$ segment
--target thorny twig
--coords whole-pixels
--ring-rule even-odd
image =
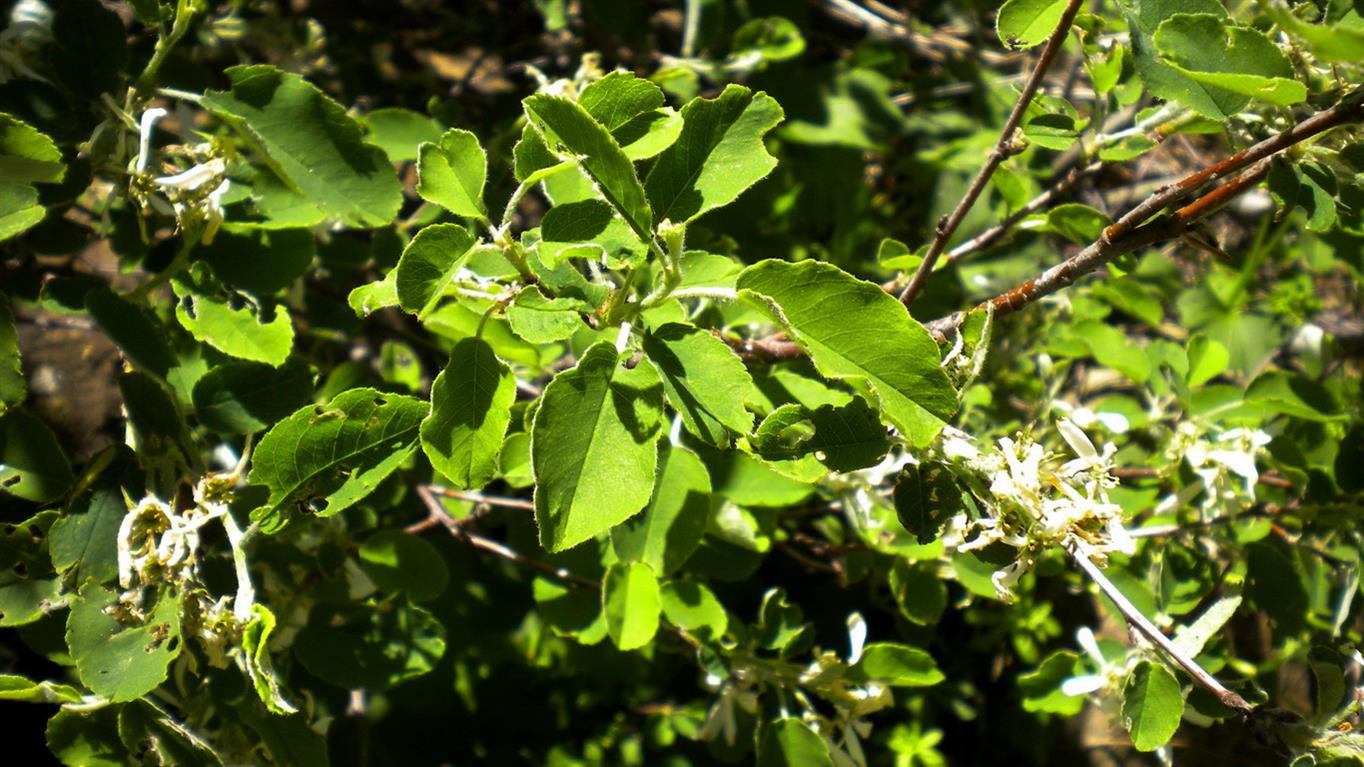
[[[1019,97],[1005,123],[997,142],[965,194],[950,214],[940,221],[936,228],[934,238],[916,272],[898,297],[906,306],[912,305],[932,272],[948,241],[984,190],[994,172],[1005,159],[1019,153],[1026,145],[1015,136],[1024,114],[1048,69],[1056,57],[1082,4],[1082,0],[1069,0],[1055,29],[1047,41]]]

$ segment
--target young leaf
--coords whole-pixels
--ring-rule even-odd
[[[487,220],[487,210],[483,200],[483,194],[487,171],[487,160],[485,152],[474,134],[460,129],[450,129],[441,136],[438,142],[422,143],[419,149],[417,166],[418,178],[416,190],[423,199],[441,206],[457,215],[478,220]]]
[[[1287,31],[1304,39],[1316,56],[1324,60],[1346,63],[1355,63],[1364,60],[1364,26],[1357,3],[1355,12],[1331,26],[1309,24],[1298,18],[1278,0],[1270,0],[1258,4],[1278,25]]]
[[[769,260],[748,267],[740,276],[736,286],[757,306],[778,322],[809,355],[822,374],[835,378],[864,378],[874,387],[886,418],[915,445],[927,445],[957,409],[957,394],[939,364],[939,349],[925,329],[910,317],[903,305],[876,285],[857,279],[830,264],[810,260],[798,264]]]
[[[523,101],[527,116],[547,145],[561,157],[574,159],[598,187],[602,195],[630,226],[641,240],[647,241],[651,238],[653,220],[645,194],[631,162],[608,131],[579,105],[562,97],[546,94],[536,94]]]
[[[1196,82],[1284,106],[1298,103],[1306,99],[1307,87],[1295,80],[1292,66],[1286,55],[1263,33],[1251,28],[1226,25],[1218,15],[1177,13],[1163,21],[1154,33],[1153,42],[1162,60],[1184,76]]]
[[[698,546],[705,531],[710,509],[711,482],[707,469],[696,454],[685,448],[663,446],[659,452],[659,469],[650,502],[644,513],[613,528],[611,537],[614,550],[622,560],[645,562],[662,576],[676,571]]]
[[[394,219],[402,202],[401,186],[382,149],[364,143],[359,125],[347,115],[345,109],[298,75],[286,73],[269,65],[234,66],[225,70],[232,83],[230,90],[206,93],[200,104],[249,138],[259,148],[271,170],[330,217],[355,227],[370,228],[386,225]]]
[[[683,127],[680,137],[656,159],[644,184],[657,221],[688,222],[711,210],[732,203],[744,191],[769,174],[777,163],[763,145],[763,136],[783,119],[784,113],[775,100],[762,91],[755,94],[746,87],[731,84],[715,99],[693,99],[682,109]]]
[[[498,472],[500,451],[510,419],[511,408],[516,396],[515,379],[509,367],[498,358],[488,343],[479,338],[469,337],[455,344],[446,368],[435,380],[431,391],[432,410],[420,426],[422,448],[435,469],[461,488],[479,488],[491,481]]]
[[[652,568],[641,562],[612,564],[603,580],[603,610],[611,638],[620,650],[626,651],[640,648],[651,641],[658,629],[661,607],[658,578]]]
[[[1066,5],[1066,0],[1008,0],[999,10],[996,21],[996,27],[999,38],[1009,47],[1015,49],[1031,48],[1045,41],[1057,27]]]
[[[1122,719],[1132,737],[1133,744],[1137,750],[1145,752],[1153,751],[1168,742],[1178,728],[1184,709],[1184,701],[1178,681],[1162,664],[1150,661],[1141,661],[1129,676],[1123,688]]]
[[[711,334],[686,323],[669,323],[647,334],[643,343],[644,352],[658,370],[669,402],[681,417],[688,431],[707,443],[722,447],[730,443],[730,432],[744,434],[753,428],[753,414],[744,407],[744,398],[752,385],[752,379],[743,363],[727,344]]]
[[[133,700],[156,688],[165,680],[169,664],[176,658],[182,647],[180,632],[181,596],[167,586],[161,591],[154,606],[148,609],[146,621],[123,622],[110,611],[118,602],[117,591],[91,582],[83,587],[74,602],[67,620],[66,640],[81,680],[91,691],[113,702]]]
[[[578,103],[595,119],[605,127],[631,160],[639,160],[654,156],[676,141],[684,122],[673,110],[665,106],[665,97],[657,85],[628,72],[616,71],[588,84],[579,96]]]
[[[400,305],[406,311],[424,319],[435,309],[460,272],[475,242],[467,230],[459,225],[446,223],[432,225],[421,229],[405,248],[395,269],[396,294]]]
[[[305,504],[319,516],[331,516],[364,498],[416,449],[419,425],[428,412],[427,404],[415,398],[364,388],[342,392],[324,406],[306,406],[275,425],[261,440],[254,452],[249,481],[270,489],[268,504],[252,513],[266,532],[277,532],[287,523],[286,510],[291,504]]]
[[[629,369],[611,344],[602,341],[587,350],[575,368],[559,374],[547,385],[532,428],[531,455],[536,486],[534,500],[541,544],[552,553],[567,549],[613,527],[640,510],[649,501],[654,482],[663,395],[656,371],[647,362]]]
[[[827,745],[824,740],[800,719],[789,717],[780,719],[766,728],[758,750],[757,767],[835,767]]]

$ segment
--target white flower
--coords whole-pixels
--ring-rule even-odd
[[[1062,692],[1069,696],[1084,695],[1105,688],[1118,669],[1106,659],[1098,645],[1092,630],[1084,625],[1077,630],[1076,637],[1078,643],[1096,669],[1096,673],[1072,677],[1064,680],[1061,686]]]
[[[849,632],[850,648],[847,664],[852,665],[857,663],[861,657],[867,636],[867,624],[863,617],[857,612],[852,612],[847,619],[847,624]]]
[[[172,203],[177,221],[183,231],[189,223],[202,223],[204,228],[201,237],[205,244],[211,243],[225,216],[222,200],[230,188],[230,182],[226,177],[226,161],[218,156],[180,173],[152,179],[151,183],[166,195]]]
[[[169,113],[166,109],[158,107],[146,110],[142,114],[139,121],[139,150],[134,162],[135,172],[140,174],[145,172],[150,158],[150,144],[152,132],[157,121]]]

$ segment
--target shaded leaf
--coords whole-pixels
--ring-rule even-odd
[[[516,396],[515,379],[509,367],[499,359],[487,343],[479,338],[466,338],[456,344],[445,369],[435,380],[431,393],[432,410],[422,423],[420,431],[422,448],[436,470],[461,488],[479,488],[491,481],[498,472],[500,451],[510,419],[511,408]]]

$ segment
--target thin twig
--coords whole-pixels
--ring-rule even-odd
[[[1005,123],[997,142],[965,194],[950,214],[939,222],[932,242],[916,272],[898,298],[908,307],[913,304],[933,270],[948,241],[984,190],[995,170],[1006,159],[1019,153],[1026,145],[1014,135],[1042,80],[1065,40],[1083,0],[1069,0],[1055,29],[1047,41],[1031,74]]]
[[[429,514],[429,519],[443,525],[456,538],[466,542],[475,548],[495,555],[525,568],[534,570],[564,582],[593,589],[602,588],[598,582],[575,574],[565,568],[557,567],[522,554],[499,542],[471,531],[450,515],[440,503],[433,487],[419,484],[415,490]],[[434,526],[434,524],[424,521],[410,527],[409,531],[416,531]]]
[[[524,499],[490,495],[477,492],[452,489],[434,485],[426,486],[433,494],[484,505],[533,511],[534,503]]]
[[[1161,651],[1192,677],[1196,683],[1214,695],[1223,705],[1244,715],[1250,714],[1256,708],[1238,694],[1224,686],[1178,647],[1141,613],[1116,587],[1093,561],[1079,540],[1071,539],[1064,546],[1085,573],[1114,604],[1130,626]]]

